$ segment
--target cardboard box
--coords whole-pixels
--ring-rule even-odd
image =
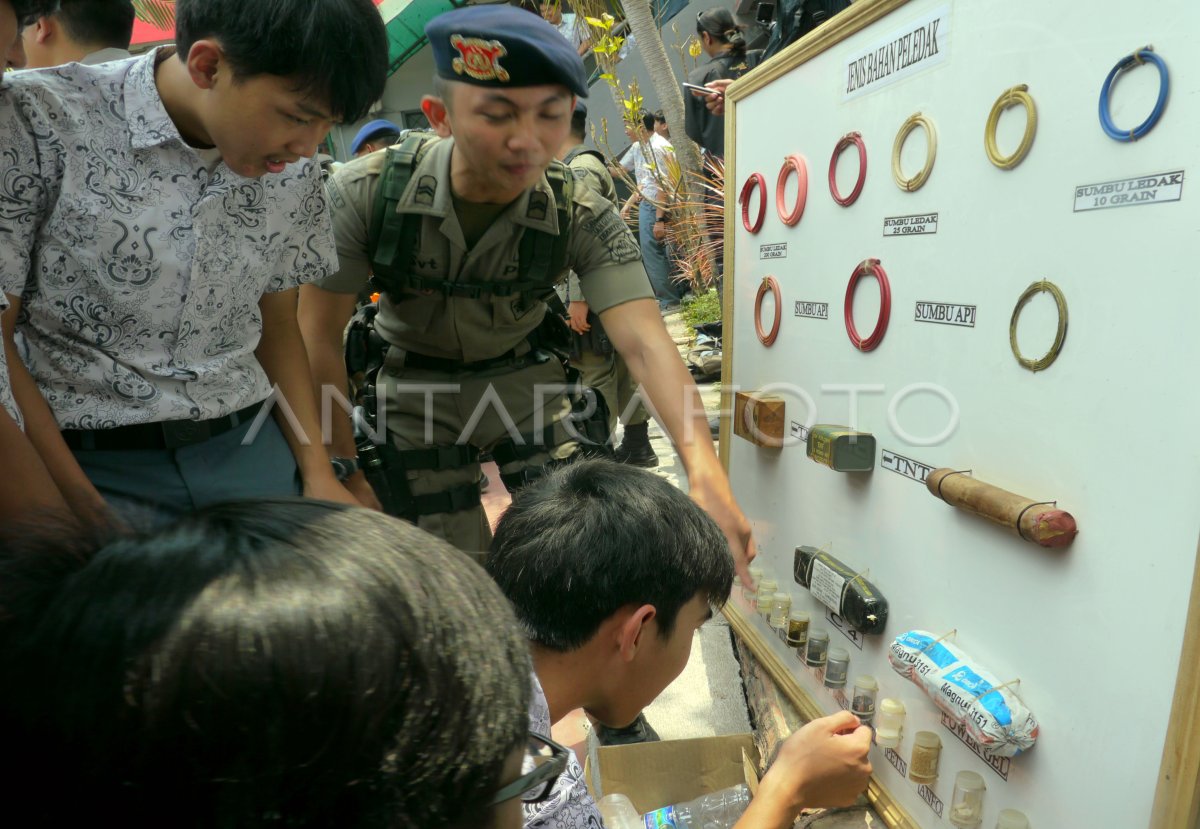
[[[622,746],[599,747],[589,753],[585,765],[585,778],[595,799],[614,793],[626,794],[640,813],[691,800],[708,793],[747,782],[753,792],[757,785],[758,753],[750,733],[736,735],[644,743]]]

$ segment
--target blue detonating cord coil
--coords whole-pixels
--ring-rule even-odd
[[[1117,141],[1130,142],[1141,138],[1153,128],[1160,118],[1164,110],[1169,90],[1169,75],[1167,67],[1163,59],[1154,53],[1150,45],[1125,57],[1115,65],[1106,78],[1101,91],[1099,101],[1099,116],[1102,128],[1108,136]],[[1133,130],[1127,131],[1119,130],[1113,123],[1110,110],[1112,86],[1120,73],[1147,61],[1154,64],[1158,69],[1160,77],[1159,95],[1155,106],[1149,117]]]

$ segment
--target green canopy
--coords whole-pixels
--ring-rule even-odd
[[[380,6],[380,12],[386,24],[389,43],[389,75],[393,74],[409,59],[420,51],[428,43],[423,29],[427,22],[442,13],[467,4],[465,0],[385,0]]]

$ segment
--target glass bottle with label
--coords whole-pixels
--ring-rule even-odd
[[[829,634],[825,630],[815,629],[810,632],[807,643],[806,656],[805,660],[807,665],[811,667],[823,667],[826,662],[829,643]]]
[[[774,597],[778,589],[778,585],[776,581],[772,579],[763,579],[759,581],[756,602],[756,610],[765,620],[769,618],[773,604]]]
[[[846,648],[840,647],[831,647],[828,651],[824,683],[826,687],[836,689],[844,688],[847,680],[849,665],[849,654]]]
[[[801,610],[793,610],[789,615],[786,641],[789,646],[798,650],[804,648],[807,642],[810,620],[809,612]]]
[[[936,733],[927,731],[916,731],[913,740],[913,748],[909,768],[909,776],[911,780],[920,784],[931,785],[936,779],[938,775],[938,767],[942,745],[941,741]]]

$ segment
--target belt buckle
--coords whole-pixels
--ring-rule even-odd
[[[181,421],[165,421],[160,424],[166,448],[171,449],[176,449],[204,442],[211,437],[211,428],[209,422],[203,421],[179,420]]]

